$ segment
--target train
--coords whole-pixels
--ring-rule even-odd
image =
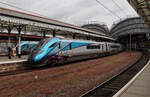
[[[48,38],[39,42],[34,49],[33,49],[28,58],[28,62],[33,65],[33,63],[35,67],[37,65],[41,66],[50,64],[63,63],[69,61],[79,60],[88,58],[92,58],[107,55],[114,54],[120,52],[122,49],[122,45],[118,43],[108,42],[100,42],[85,40],[68,39],[62,38]]]
[[[24,55],[28,55],[38,43],[39,42],[34,42],[22,41],[20,45],[21,49],[21,54]]]

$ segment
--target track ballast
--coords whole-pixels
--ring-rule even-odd
[[[143,54],[141,58],[134,64],[130,67],[126,69],[126,70],[119,74],[118,74],[109,80],[103,83],[89,91],[79,97],[111,97],[121,89],[124,85],[128,83],[128,81],[134,77],[141,69],[145,66],[149,59],[149,52],[147,51],[143,51]]]

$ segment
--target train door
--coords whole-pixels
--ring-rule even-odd
[[[110,51],[110,43],[107,43],[107,53],[111,52]]]
[[[62,51],[61,42],[59,42],[58,47],[59,51],[58,55],[62,55]]]
[[[101,48],[102,50],[101,44],[99,44],[98,47],[98,52],[101,53],[102,52]]]
[[[60,41],[58,44],[59,54],[62,55],[67,55],[67,50],[69,49],[68,45],[69,43],[68,42]]]
[[[108,52],[108,45],[109,44],[105,43],[105,51]]]
[[[72,47],[71,48],[72,45],[70,41],[61,41],[61,45],[60,43],[61,47],[62,55],[67,56],[70,54],[70,50]]]
[[[69,46],[69,55],[70,57],[73,53],[72,48],[72,43],[70,43]]]
[[[102,50],[101,48],[101,53],[105,52],[104,51],[104,44],[101,44]]]

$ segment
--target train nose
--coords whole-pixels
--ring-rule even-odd
[[[34,58],[34,62],[36,62],[40,60],[39,56],[35,56]]]

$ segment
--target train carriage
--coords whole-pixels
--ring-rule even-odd
[[[31,63],[35,63],[35,65],[42,64],[44,65],[49,64],[53,62],[58,62],[58,58],[59,59],[66,61],[66,58],[72,61],[76,59],[88,58],[92,57],[90,58],[101,56],[106,54],[110,54],[119,52],[121,47],[121,45],[117,43],[103,42],[99,42],[84,40],[77,40],[69,39],[53,38],[49,38],[41,41],[33,50],[29,56],[28,61]],[[80,57],[81,56],[83,57]]]

